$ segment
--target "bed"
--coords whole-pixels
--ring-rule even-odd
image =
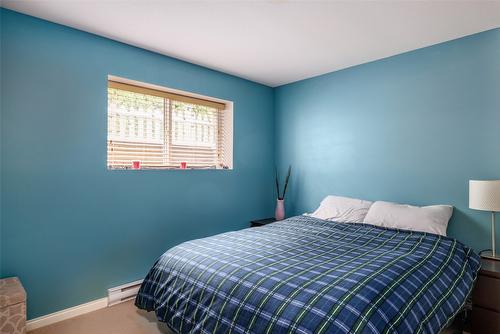
[[[464,304],[471,291],[479,269],[479,257],[470,249],[454,239],[430,233],[394,229],[362,224],[337,223],[308,216],[298,216],[261,227],[231,232],[183,243],[169,250],[158,259],[144,280],[135,301],[137,307],[155,312],[159,321],[166,323],[171,330],[178,333],[429,333],[438,333],[451,321]]]

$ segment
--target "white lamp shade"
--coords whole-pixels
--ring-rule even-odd
[[[495,212],[500,212],[500,180],[469,180],[469,208],[479,210]]]

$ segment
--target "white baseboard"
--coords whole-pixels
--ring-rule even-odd
[[[33,330],[42,327],[65,320],[71,318],[104,308],[108,306],[108,298],[107,297],[96,300],[69,308],[50,314],[29,320],[27,321],[26,326],[27,331]]]

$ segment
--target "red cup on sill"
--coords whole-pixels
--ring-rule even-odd
[[[180,165],[181,170],[182,169],[186,169],[187,167],[187,162],[181,162]]]
[[[133,161],[132,164],[132,168],[135,169],[140,169],[140,161]]]

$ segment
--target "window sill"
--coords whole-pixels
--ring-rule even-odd
[[[171,166],[159,167],[143,167],[139,168],[123,167],[114,167],[108,166],[107,169],[110,170],[134,171],[149,170],[232,170],[232,168],[212,167],[189,167],[183,168]]]

